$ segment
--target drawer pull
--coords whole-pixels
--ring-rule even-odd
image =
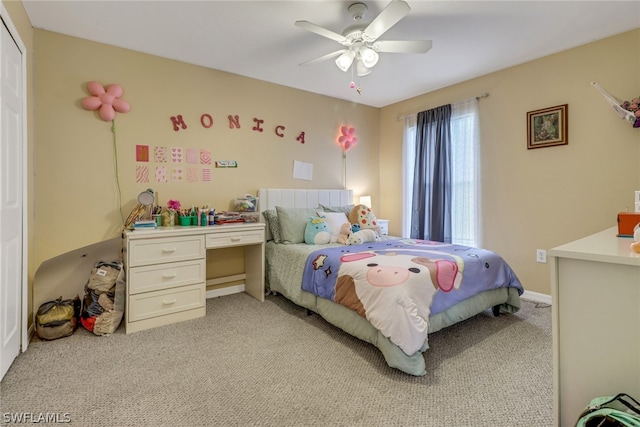
[[[166,273],[162,275],[162,278],[165,279],[171,279],[176,277],[178,275],[175,272],[173,273]]]
[[[162,251],[164,253],[172,253],[176,251],[177,250],[174,246],[174,248],[163,248]]]
[[[164,299],[163,301],[163,305],[170,305],[176,303],[176,298],[171,298],[173,299]]]
[[[242,240],[242,238],[240,237],[231,237],[231,241],[234,242],[238,242]]]

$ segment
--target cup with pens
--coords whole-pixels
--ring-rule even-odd
[[[160,206],[154,206],[152,210],[152,219],[155,221],[157,226],[161,226],[162,224],[162,215],[161,217],[162,207]]]

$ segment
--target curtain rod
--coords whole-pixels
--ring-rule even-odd
[[[404,119],[413,115],[415,115],[418,113],[414,113],[412,114],[411,114],[399,116],[398,115],[396,120],[399,121]],[[481,98],[485,98],[489,96],[489,93],[483,93],[475,97],[476,100],[480,100]],[[457,101],[459,102],[463,102],[468,100],[472,98],[468,98],[462,101]]]

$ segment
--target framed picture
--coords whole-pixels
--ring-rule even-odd
[[[533,111],[527,113],[527,127],[528,135],[527,148],[530,149],[562,145],[568,145],[568,104],[556,106]]]

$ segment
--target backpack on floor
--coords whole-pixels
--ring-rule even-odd
[[[620,393],[614,397],[599,397],[592,399],[587,407],[580,416],[575,427],[640,427],[640,403],[632,397],[624,393]]]
[[[55,300],[43,303],[39,308],[36,314],[36,332],[39,338],[46,340],[52,340],[72,335],[76,328],[80,311],[81,302],[78,295],[73,299],[62,300],[62,297]]]

